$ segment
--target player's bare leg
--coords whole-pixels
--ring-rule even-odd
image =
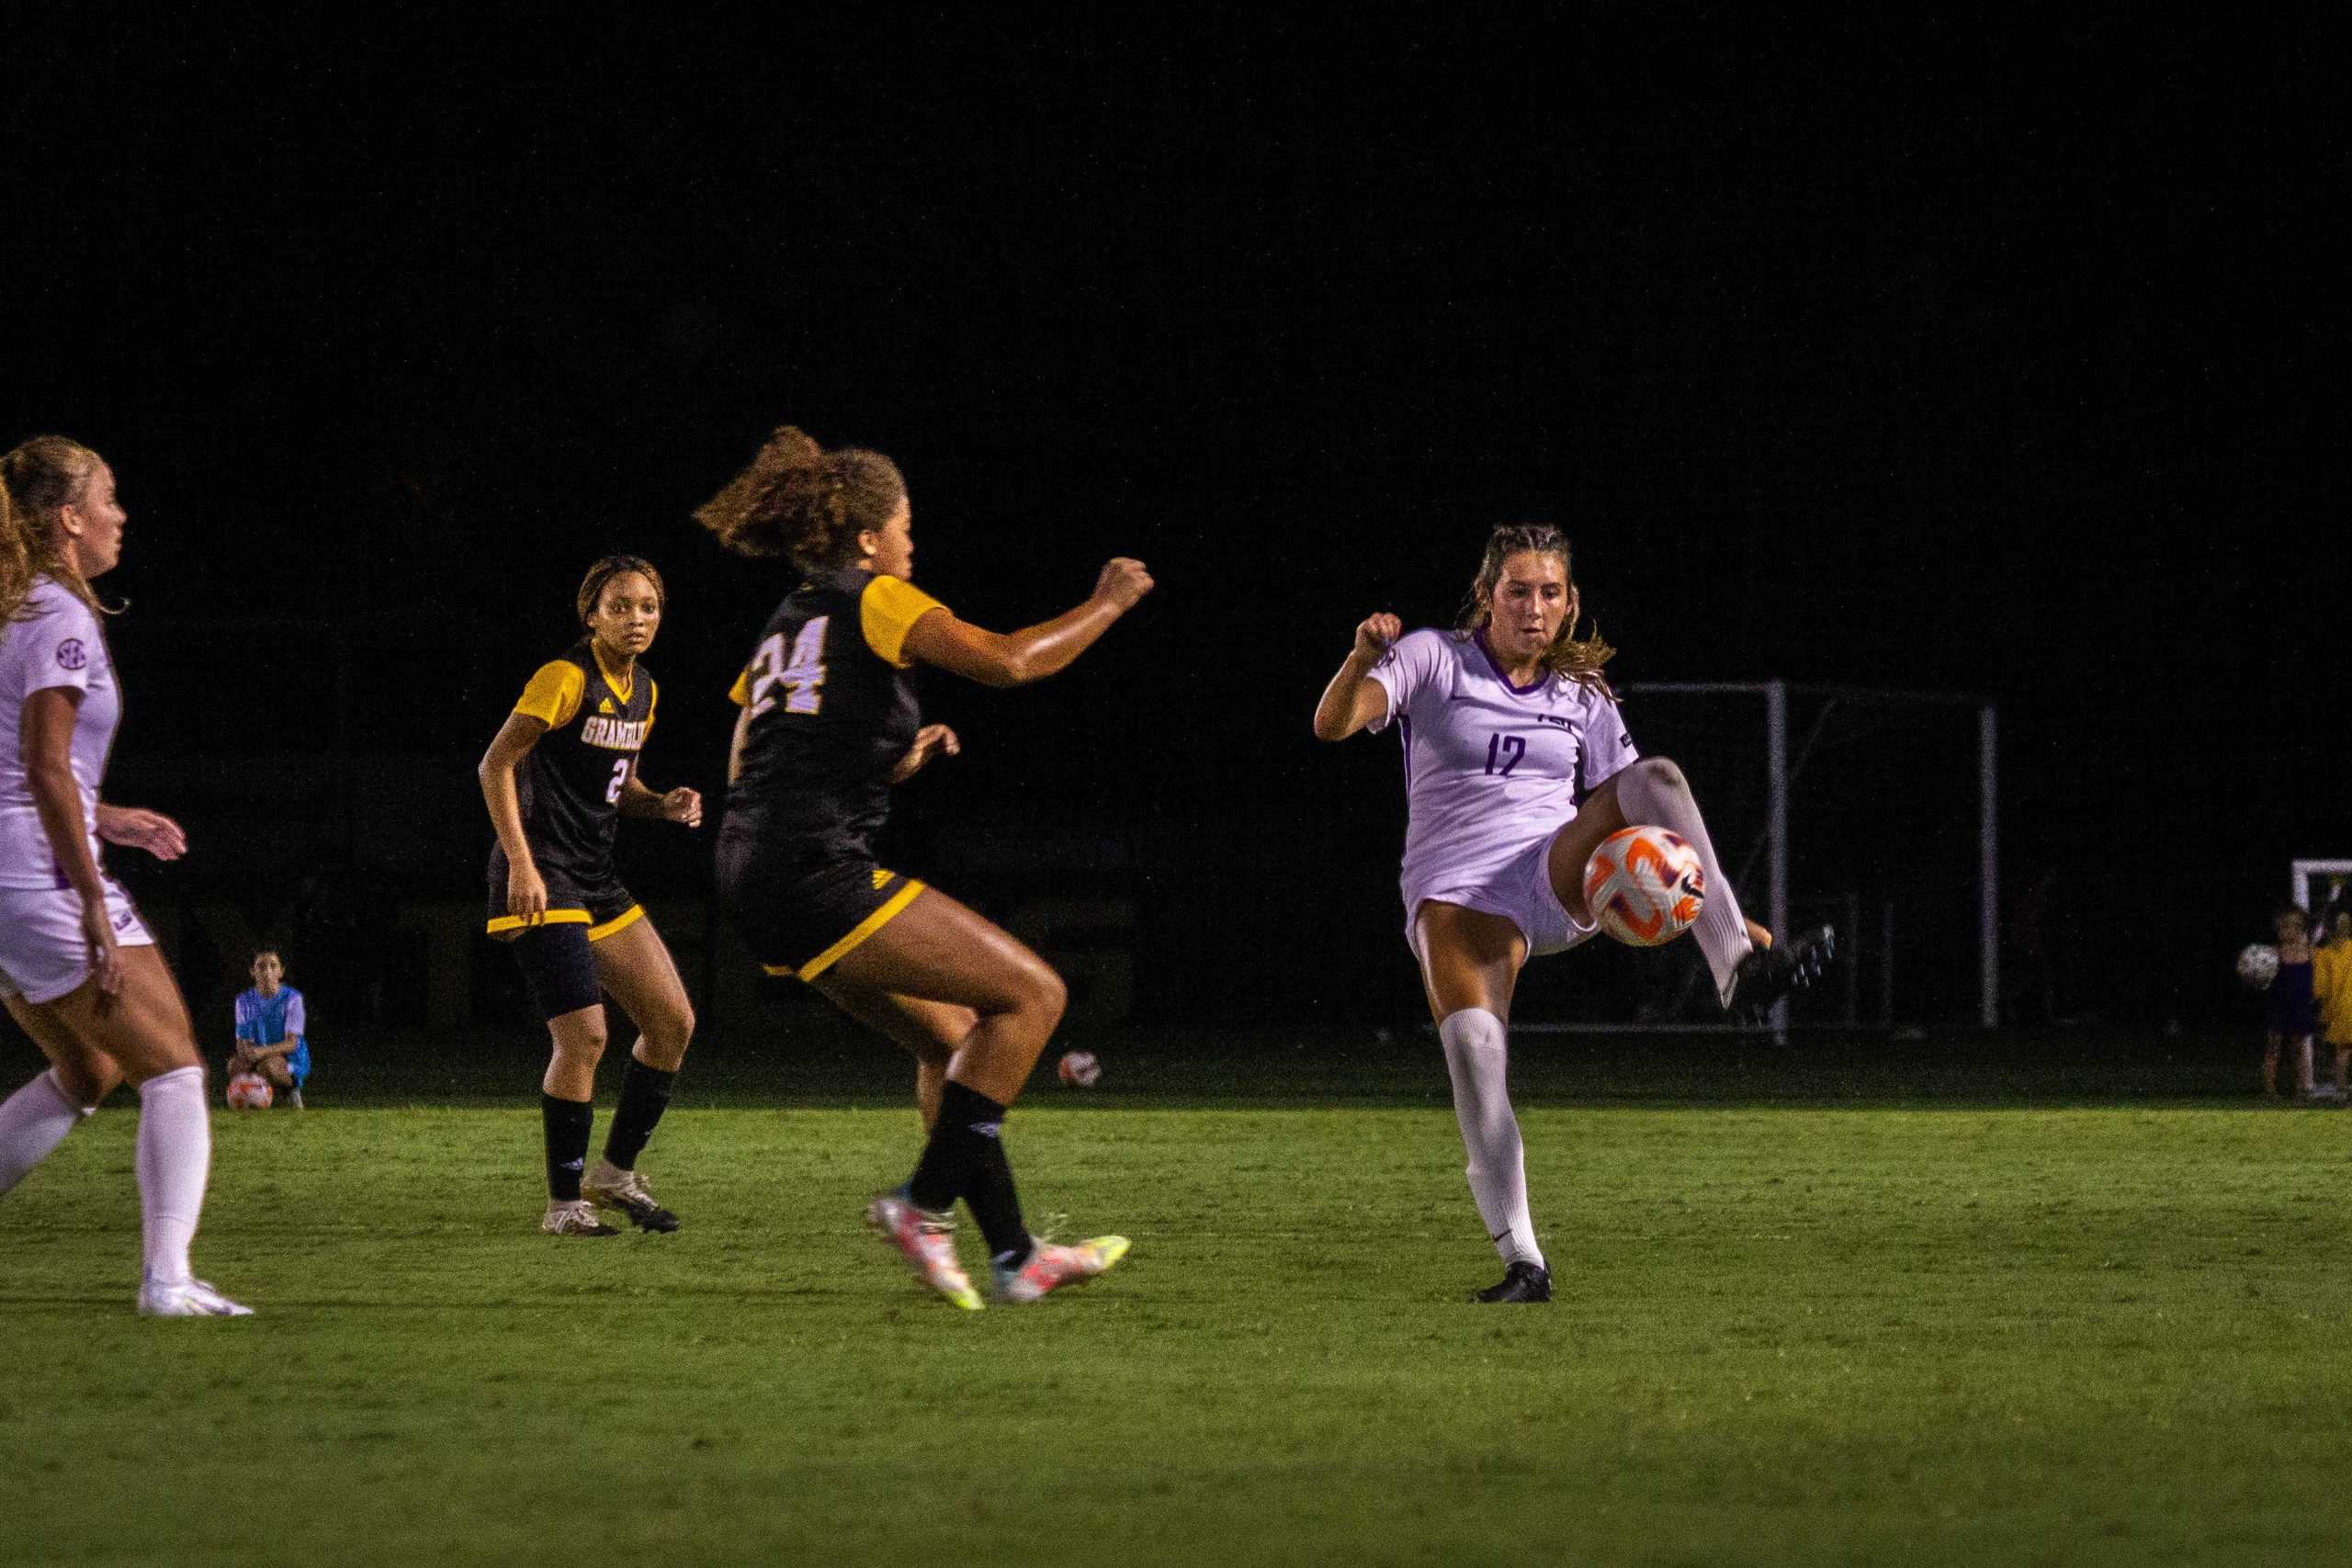
[[[607,1043],[605,1012],[601,998],[596,1002],[548,1020],[552,1049],[549,1064],[543,1077],[542,1111],[549,1202],[542,1222],[542,1231],[553,1235],[601,1237],[620,1234],[596,1217],[593,1204],[582,1192],[592,1126],[595,1070]]]
[[[643,1230],[665,1234],[681,1228],[678,1217],[656,1201],[636,1165],[668,1106],[695,1028],[695,1015],[674,962],[650,917],[643,917],[590,944],[599,984],[639,1027],[601,1159],[582,1180],[582,1195],[592,1203],[622,1213]]]
[[[841,959],[828,973],[866,989],[970,1010],[978,1020],[951,1057],[946,1078],[1008,1107],[1016,1101],[1066,1005],[1066,990],[1058,976],[1030,949],[988,919],[935,888],[926,888],[899,915]]]
[[[942,1035],[962,1024],[961,1010],[974,1019],[948,1055],[939,1104],[922,1155],[903,1190],[877,1198],[868,1211],[868,1223],[889,1235],[926,1284],[963,1307],[979,1304],[946,1235],[947,1212],[959,1197],[972,1212],[990,1251],[997,1300],[1008,1303],[1032,1302],[1056,1287],[1101,1274],[1123,1257],[1128,1245],[1122,1237],[1101,1236],[1074,1247],[1047,1247],[1028,1234],[1002,1141],[1001,1125],[1062,1014],[1067,994],[1058,976],[1025,945],[944,893],[926,888],[903,911],[842,958],[829,974],[865,996],[935,1004],[956,1011],[918,1011],[892,1004],[907,1039],[920,1021]]]
[[[42,1051],[50,1065],[0,1104],[0,1196],[9,1191],[85,1118],[121,1078],[120,1071],[108,1057],[75,1039],[59,1021],[16,996],[6,1002],[10,1015]]]
[[[112,997],[102,993],[95,977],[62,999],[34,1007],[85,1048],[106,1055],[139,1090],[141,1103],[134,1165],[141,1197],[143,1268],[139,1310],[154,1316],[245,1315],[250,1312],[192,1275],[188,1257],[209,1179],[210,1140],[204,1071],[182,994],[157,949],[144,944],[120,950],[120,988]]]
[[[2266,1097],[2275,1099],[2278,1096],[2278,1081],[2282,1050],[2282,1037],[2274,1032],[2267,1034],[2262,1067],[2263,1087]]]
[[[935,1124],[951,1060],[978,1024],[978,1013],[967,1007],[868,988],[831,970],[812,982],[817,989],[848,1015],[906,1047],[917,1060],[915,1100],[926,1132]]]
[[[1476,1297],[1485,1302],[1537,1303],[1551,1297],[1549,1269],[1535,1236],[1527,1195],[1522,1139],[1508,1095],[1508,1020],[1517,977],[1528,956],[1526,941],[1515,923],[1498,915],[1430,900],[1415,912],[1415,931],[1427,998],[1444,1050],[1465,1157],[1465,1177],[1490,1239],[1506,1264],[1505,1278]]]

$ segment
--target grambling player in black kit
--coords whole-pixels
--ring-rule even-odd
[[[968,625],[910,582],[914,550],[908,495],[896,467],[878,452],[823,449],[798,429],[777,430],[749,468],[695,514],[732,551],[752,557],[788,556],[807,577],[773,615],[733,693],[741,706],[717,864],[722,903],[767,971],[792,975],[914,1053],[929,1140],[906,1186],[873,1201],[867,1222],[890,1238],[926,1285],[967,1310],[982,1304],[956,1255],[948,1213],[960,1198],[971,1211],[991,1253],[995,1300],[1021,1303],[1108,1269],[1128,1248],[1121,1236],[1054,1247],[1027,1233],[1001,1135],[1003,1120],[1060,1017],[1066,995],[1058,976],[1023,944],[953,898],[878,865],[871,841],[888,815],[889,789],[957,742],[943,726],[923,727],[907,672],[923,663],[995,686],[1023,684],[1063,670],[1151,588],[1139,561],[1111,560],[1086,602],[1051,621],[1007,635]]]
[[[512,943],[533,1000],[548,1023],[554,1045],[541,1100],[550,1200],[541,1228],[557,1235],[616,1235],[594,1213],[598,1204],[617,1211],[647,1231],[675,1231],[679,1219],[653,1199],[635,1164],[665,1109],[695,1021],[674,964],[650,919],[619,882],[611,858],[618,818],[624,815],[699,825],[701,797],[689,787],[657,794],[637,779],[638,755],[653,723],[658,690],[639,660],[657,631],[665,599],[659,572],[640,558],[613,555],[589,569],[574,606],[588,636],[536,672],[483,758],[478,772],[497,840],[489,862],[489,933]],[[602,994],[609,991],[639,1029],[603,1156],[594,1172],[583,1171],[592,1127],[594,1073],[607,1040]]]

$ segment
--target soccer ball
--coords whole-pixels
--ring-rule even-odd
[[[1101,1074],[1100,1063],[1092,1053],[1085,1051],[1073,1051],[1061,1055],[1057,1065],[1057,1074],[1061,1082],[1071,1087],[1087,1088],[1098,1083]]]
[[[2238,955],[2235,964],[2235,971],[2239,980],[2249,988],[2257,991],[2267,989],[2276,978],[2279,965],[2278,952],[2274,946],[2259,942],[2247,945]]]
[[[1661,827],[1640,825],[1623,829],[1605,839],[1589,858],[1583,881],[1586,902],[1600,930],[1619,942],[1634,946],[1657,946],[1674,939],[1694,923],[1705,898],[1704,879],[1696,851],[1683,838]]]
[[[261,1074],[249,1072],[236,1075],[230,1078],[226,1087],[226,1101],[231,1108],[241,1110],[266,1110],[273,1102],[273,1090],[269,1080]]]

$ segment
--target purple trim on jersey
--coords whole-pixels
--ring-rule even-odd
[[[1473,639],[1487,660],[1497,678],[1515,695],[1525,695],[1541,690],[1551,679],[1552,673],[1547,668],[1527,685],[1520,685],[1512,682],[1489,649],[1486,639],[1486,628],[1482,626],[1473,634]]]

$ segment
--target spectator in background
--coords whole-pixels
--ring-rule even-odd
[[[2347,1072],[2352,1072],[2352,907],[2338,901],[2328,913],[2326,941],[2313,954],[2313,987],[2323,1041],[2334,1050],[2334,1095],[2341,1102],[2347,1095]]]
[[[236,998],[233,1009],[235,1041],[229,1065],[230,1074],[259,1073],[268,1079],[276,1095],[295,1110],[303,1108],[302,1086],[311,1071],[304,1001],[300,991],[283,984],[283,958],[275,949],[264,948],[255,953],[250,971],[255,986]]]
[[[2312,1037],[2317,1029],[2313,978],[2313,953],[2309,938],[2310,916],[2303,909],[2290,906],[2281,908],[2275,918],[2279,967],[2267,992],[2267,1039],[2263,1067],[2265,1094],[2276,1099],[2282,1047],[2291,1041],[2298,1048],[2297,1086],[2299,1095],[2309,1098],[2313,1090]]]

